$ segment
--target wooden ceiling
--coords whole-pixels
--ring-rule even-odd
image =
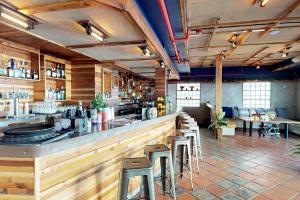
[[[215,62],[215,56],[221,52],[225,53],[226,57],[223,61],[224,66],[272,65],[300,54],[300,0],[269,0],[265,7],[261,7],[252,0],[187,0],[187,13],[188,29],[190,36],[188,42],[188,49],[190,66],[195,68],[213,66]],[[233,49],[229,41],[233,34],[237,34],[236,45]],[[287,52],[289,56],[282,58],[282,51]]]
[[[17,42],[30,44],[32,43],[34,47],[44,49],[51,50],[59,54],[64,50],[64,55],[71,57],[71,60],[78,62],[88,60],[87,56],[100,62],[116,63],[117,68],[122,67],[127,70],[146,77],[153,78],[153,73],[145,73],[143,66],[151,67],[153,72],[155,67],[159,67],[159,61],[163,59],[172,72],[171,78],[175,78],[179,77],[169,57],[158,41],[155,35],[149,27],[134,3],[134,1],[102,0],[71,0],[67,1],[55,0],[32,0],[28,1],[18,0],[7,0],[6,2],[22,12],[42,22],[33,29],[29,31],[22,30],[23,32],[40,37],[49,42],[55,43],[57,47],[47,47],[47,42],[40,40],[28,39],[22,32],[8,29],[8,27],[0,28],[0,37]],[[101,43],[93,37],[86,34],[85,31],[78,22],[85,20],[90,20],[95,25],[102,28],[109,37],[106,41]],[[154,55],[154,59],[149,59],[144,56],[140,46],[149,46]],[[7,35],[7,31],[12,33]]]

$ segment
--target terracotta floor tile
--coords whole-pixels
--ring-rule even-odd
[[[216,196],[220,196],[221,195],[227,191],[228,191],[228,190],[222,187],[215,184],[208,186],[207,189],[208,191]]]
[[[203,161],[200,161],[200,174],[196,173],[196,162],[192,161],[193,167],[193,177],[194,189],[192,192],[188,169],[184,167],[184,178],[176,178],[176,189],[177,199],[182,200],[196,200],[194,199],[209,200],[219,199],[228,200],[243,200],[247,199],[256,200],[300,200],[300,167],[300,156],[291,155],[289,152],[294,145],[300,141],[300,137],[297,138],[292,136],[287,141],[283,138],[274,140],[269,138],[259,138],[255,130],[252,137],[245,136],[238,128],[234,137],[224,137],[222,141],[216,141],[207,129],[201,129],[201,144],[203,155]],[[171,199],[169,195],[163,196],[161,190],[161,185],[157,180],[155,188],[157,200],[164,200]]]
[[[195,197],[190,194],[186,194],[178,196],[177,197],[176,199],[179,200],[197,200]]]
[[[271,199],[277,200],[287,200],[291,198],[296,196],[298,193],[298,192],[287,187],[286,186],[278,185],[264,192],[262,195],[267,197]]]

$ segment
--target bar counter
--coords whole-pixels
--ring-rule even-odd
[[[12,199],[16,200],[21,199],[41,199],[45,200],[56,199],[116,199],[118,187],[119,175],[121,160],[126,157],[134,157],[143,156],[143,150],[145,145],[150,144],[165,143],[167,136],[175,133],[175,122],[176,116],[181,112],[175,111],[163,116],[145,121],[139,121],[128,125],[116,127],[112,125],[109,127],[104,125],[106,130],[102,130],[103,127],[94,127],[92,133],[85,133],[53,143],[40,145],[24,145],[20,146],[8,145],[0,145],[0,199]],[[131,181],[130,191],[134,191],[138,185],[138,180]]]

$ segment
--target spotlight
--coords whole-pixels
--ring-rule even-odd
[[[260,0],[258,1],[260,6],[263,7],[265,7],[268,1],[269,0]]]
[[[148,46],[143,46],[145,47],[140,47],[144,55],[145,56],[149,58],[150,59],[153,55],[153,54],[149,48]]]
[[[36,24],[40,23],[36,20],[14,9],[9,7],[4,4],[0,3],[0,17],[6,21],[7,21],[22,28],[29,30],[34,28],[34,25],[38,25]]]
[[[231,47],[234,48],[238,47],[237,46],[236,42],[229,42],[231,43]]]
[[[85,30],[86,31],[87,35],[90,35],[94,37],[100,41],[104,41],[109,37],[97,27],[91,23],[87,20],[88,21],[82,21],[78,23],[85,29]]]
[[[164,69],[166,66],[164,62],[165,61],[160,61],[160,67]]]
[[[287,52],[282,52],[282,53],[281,57],[284,58],[285,58],[289,55],[288,54]]]
[[[258,65],[257,64],[256,69],[260,69],[260,66]]]

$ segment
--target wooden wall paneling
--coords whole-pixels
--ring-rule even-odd
[[[104,69],[103,70],[103,93],[108,92],[111,96],[112,92],[112,72],[110,70]]]
[[[155,68],[155,95],[158,96],[166,96],[167,94],[167,76],[166,69],[160,68]]]
[[[34,200],[34,164],[33,159],[29,158],[10,158],[0,157],[0,199],[11,200]]]
[[[94,95],[98,93],[103,93],[104,89],[103,86],[104,88],[103,83],[103,69],[102,65],[98,64],[95,65],[95,71],[94,69],[95,73],[94,75],[95,79],[95,88]]]
[[[40,80],[36,82],[34,82],[34,100],[37,101],[43,101],[45,97],[46,84],[46,80],[45,61],[45,56],[43,55],[42,55],[38,57],[40,57],[40,67],[39,78]]]
[[[71,63],[67,62],[65,65],[65,77],[66,81],[65,79],[66,96],[66,100],[71,100],[72,98],[72,90],[71,92],[72,87],[72,83],[71,68],[72,70],[71,65]]]

